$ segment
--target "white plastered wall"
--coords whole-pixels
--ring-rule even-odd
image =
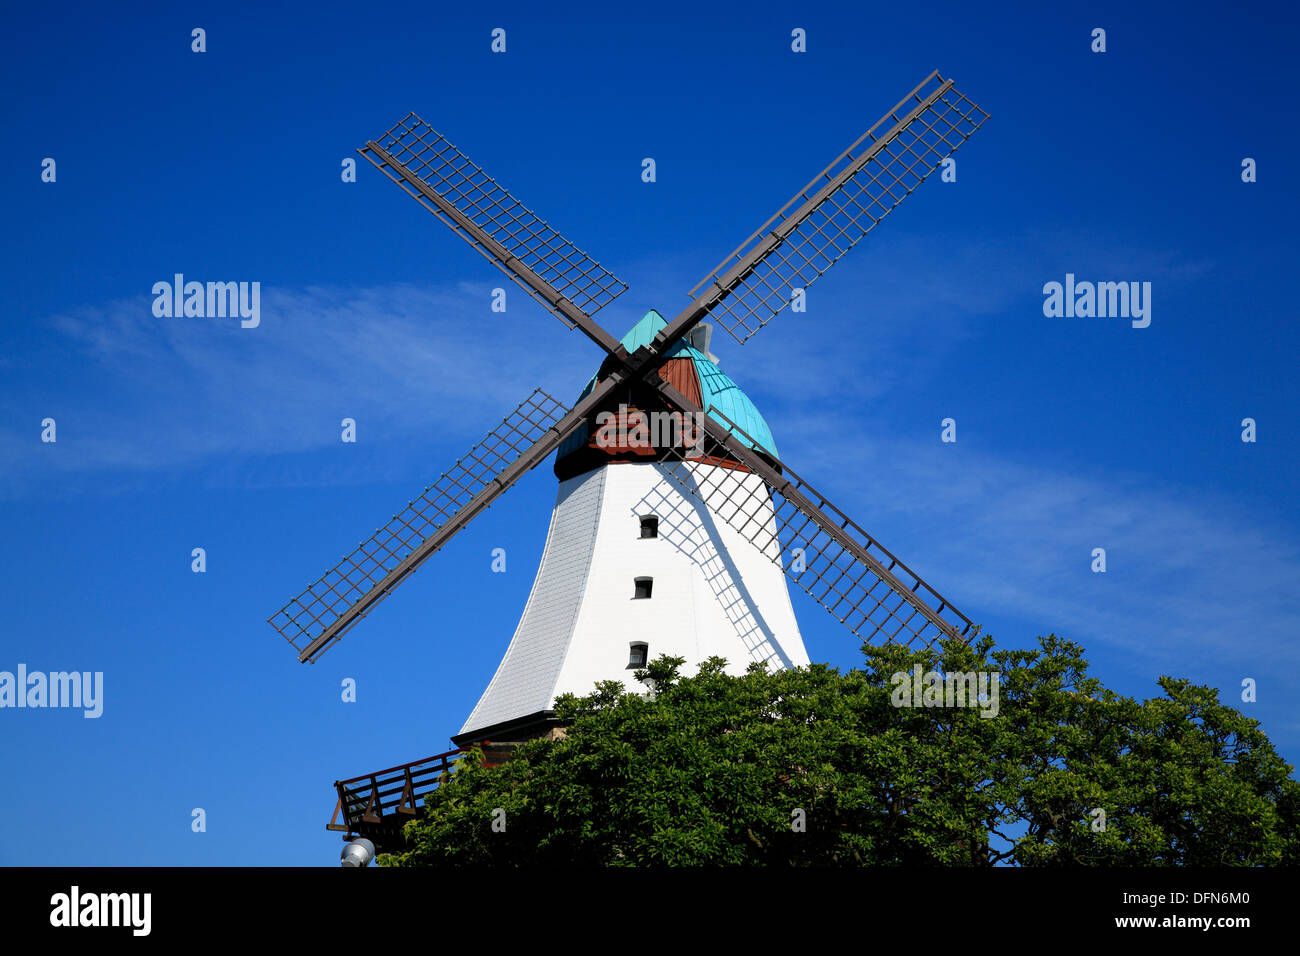
[[[460,733],[466,733],[551,708],[559,693],[588,694],[599,680],[618,680],[640,689],[627,665],[632,642],[647,643],[651,659],[663,654],[686,658],[685,674],[695,673],[699,662],[713,655],[727,659],[729,672],[740,673],[753,661],[764,661],[771,670],[809,663],[781,569],[670,475],[667,469],[712,469],[717,466],[614,463],[562,482],[539,571],[519,625],[497,671]],[[653,515],[659,518],[659,537],[640,538],[640,517]],[[654,580],[651,598],[634,598],[636,577]],[[761,479],[733,471],[728,480],[761,489]]]

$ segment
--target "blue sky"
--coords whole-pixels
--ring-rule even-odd
[[[1296,14],[1283,5],[948,5],[934,14],[899,5],[579,6],[545,17],[534,4],[460,8],[196,4],[96,8],[56,17],[29,6],[4,13],[5,148],[0,151],[0,271],[10,303],[0,334],[0,593],[9,611],[0,639],[0,669],[104,671],[103,717],[58,710],[0,710],[3,817],[24,822],[25,846],[7,842],[0,864],[335,864],[339,841],[322,828],[333,806],[331,781],[445,750],[503,654],[533,580],[555,491],[548,461],[470,526],[316,665],[304,666],[264,619],[423,489],[537,385],[571,402],[600,360],[595,348],[511,287],[505,315],[488,311],[498,273],[363,161],[355,184],[340,181],[340,161],[414,109],[631,288],[597,318],[618,336],[649,308],[675,315],[688,289],[875,119],[937,66],[993,117],[959,153],[956,183],[932,179],[810,291],[807,314],[783,314],[742,348],[719,331],[712,349],[766,415],[786,460],[1008,648],[1054,630],[1086,645],[1096,675],[1121,692],[1151,697],[1162,673],[1211,684],[1237,703],[1243,677],[1258,680],[1258,703],[1244,704],[1292,762],[1300,757],[1295,675],[1300,672],[1300,527],[1292,501],[1297,467],[1294,154],[1293,101],[1281,67],[1295,59]],[[1044,317],[1042,285],[1065,276],[1152,282],[1152,323]],[[150,288],[178,272],[194,279],[261,282],[261,321],[154,318]],[[796,588],[793,598],[811,657],[849,668],[859,660],[856,639]],[[507,29],[507,54],[489,53],[491,28]],[[342,417],[357,419],[358,443],[338,440]],[[1092,28],[1107,29],[1107,53],[1089,52]],[[940,443],[940,420],[957,420],[958,442]],[[1090,572],[1092,548],[1107,549],[1107,574]],[[191,28],[207,30],[207,53],[190,52]],[[790,52],[792,28],[807,30],[808,53]],[[207,573],[190,572],[192,548],[207,549]],[[1242,158],[1257,159],[1258,183],[1241,182]],[[340,702],[343,678],[357,679],[358,702]],[[1242,418],[1257,420],[1258,442],[1240,441]],[[506,548],[508,573],[490,573],[495,547]],[[45,417],[57,420],[57,444],[40,442]],[[206,809],[207,833],[190,832],[194,807]],[[657,160],[657,183],[640,181],[645,156]],[[56,159],[57,182],[41,182],[43,158]]]

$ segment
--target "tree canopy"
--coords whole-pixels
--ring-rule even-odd
[[[915,652],[899,646],[864,647],[864,666],[842,673],[826,664],[769,673],[759,664],[739,676],[727,674],[721,659],[708,660],[693,677],[680,676],[681,659],[662,657],[636,673],[637,688],[606,681],[585,697],[563,696],[555,705],[567,736],[527,742],[504,764],[489,768],[473,750],[406,828],[406,851],[380,856],[383,865],[598,865],[955,866],[1294,865],[1300,861],[1300,786],[1255,720],[1219,702],[1216,690],[1166,676],[1158,681],[1163,695],[1143,701],[1117,695],[1089,676],[1081,646],[1052,635],[1031,651],[996,650],[988,636]],[[898,706],[924,702],[899,691],[900,674],[940,674],[926,685],[942,687],[943,675],[998,674],[977,706]]]

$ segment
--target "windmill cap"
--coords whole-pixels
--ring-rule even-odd
[[[702,406],[707,413],[719,412],[737,425],[752,438],[759,449],[779,460],[774,440],[769,426],[750,398],[731,378],[719,369],[716,357],[709,350],[713,328],[701,322],[666,351],[666,359],[683,358],[690,359],[699,384]],[[653,308],[621,338],[620,342],[629,354],[652,343],[655,337],[669,323]],[[557,461],[584,446],[589,438],[585,425],[563,442],[558,452]],[[593,376],[579,398],[584,397],[595,388],[599,377]],[[721,424],[726,424],[720,417],[712,415]]]

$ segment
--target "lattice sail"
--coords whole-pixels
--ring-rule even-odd
[[[360,151],[367,159],[572,328],[573,322],[544,297],[548,290],[536,288],[520,275],[520,264],[589,317],[626,290],[626,284],[577,247],[518,200],[414,112]],[[438,195],[484,235],[476,237],[404,175],[403,171]]]
[[[742,344],[789,304],[793,289],[808,287],[883,219],[988,119],[988,115],[935,72],[848,148],[688,293],[694,298],[703,294],[715,297],[707,312]]]
[[[749,471],[727,466],[665,468],[679,484],[708,503],[711,512],[726,522],[781,568],[787,576],[865,642],[881,636],[887,641],[929,647],[942,637],[968,636],[973,623],[883,546],[784,464],[779,463],[765,482],[753,482]],[[690,459],[718,462],[727,457],[727,450],[709,436],[702,449],[689,450]],[[728,432],[750,449],[760,446],[732,421],[716,409],[709,414],[720,421]],[[685,462],[687,453],[680,447],[667,448],[659,457],[663,463]]]
[[[425,542],[491,485],[496,478],[565,416],[566,407],[538,388],[481,442],[388,523],[268,620],[302,655],[326,633],[329,638],[311,651],[312,659],[327,648],[434,550],[410,561]]]

